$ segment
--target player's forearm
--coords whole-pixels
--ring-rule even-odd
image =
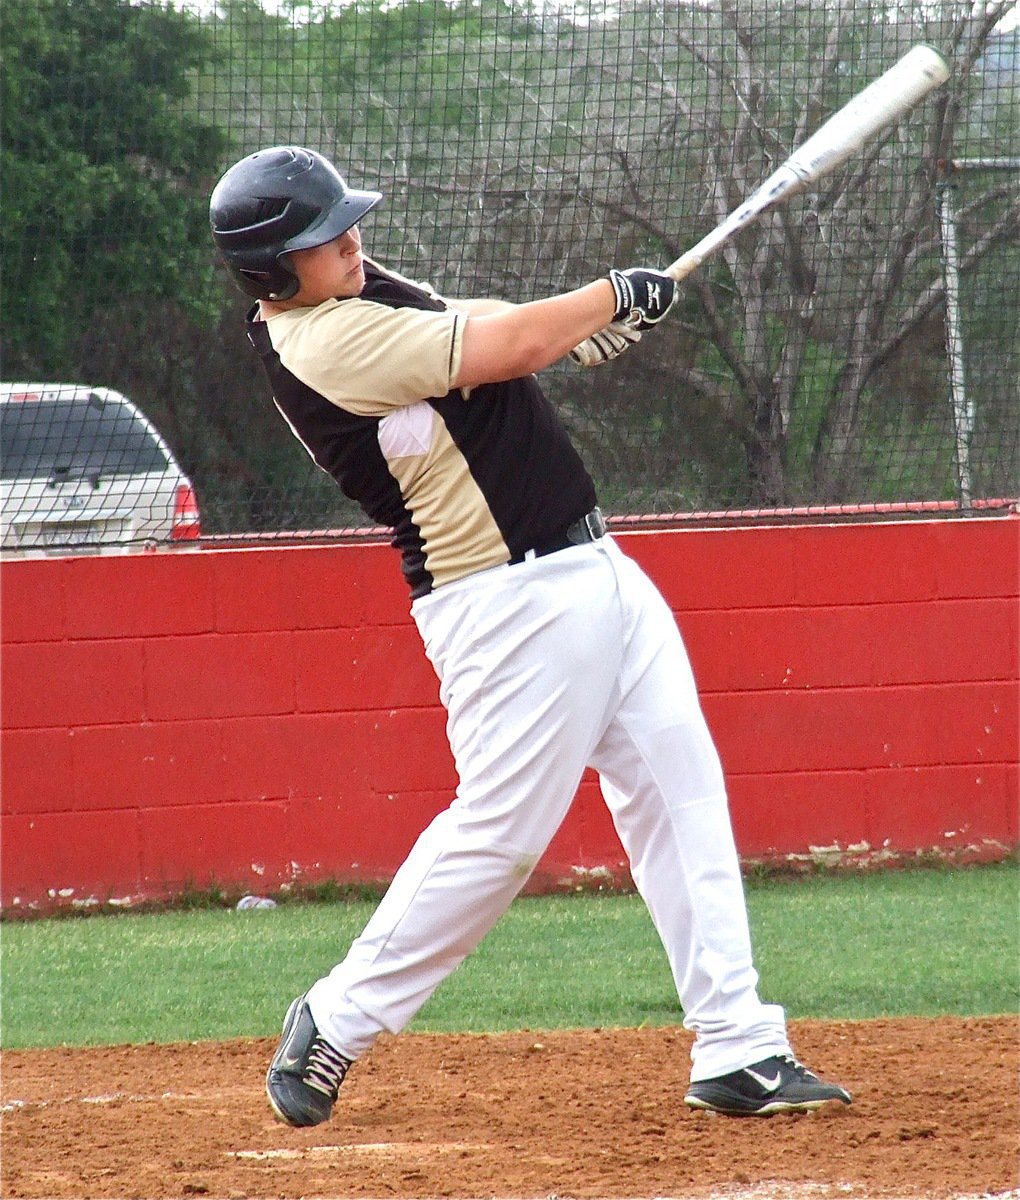
[[[465,387],[516,378],[539,371],[564,357],[577,343],[604,327],[613,319],[616,303],[612,285],[604,278],[568,293],[491,312],[480,312],[470,315],[463,332],[460,368],[454,381],[456,386]]]

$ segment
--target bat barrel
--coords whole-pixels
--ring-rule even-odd
[[[897,121],[929,93],[948,79],[951,70],[942,56],[929,45],[917,45],[831,117],[792,154],[786,163],[809,182],[836,168],[848,159],[879,131]]]
[[[845,162],[874,135],[899,119],[930,92],[948,79],[951,70],[940,54],[929,45],[917,45],[833,115],[736,209],[711,232],[666,269],[673,279],[680,281],[695,271],[704,260],[740,230],[751,224],[771,208],[788,199]]]

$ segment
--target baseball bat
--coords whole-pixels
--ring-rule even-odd
[[[754,222],[771,209],[793,197],[843,164],[878,132],[895,123],[929,93],[948,79],[951,69],[939,53],[927,45],[918,44],[829,118],[771,175],[712,231],[666,268],[666,273],[679,282],[691,274],[711,255],[738,232]]]

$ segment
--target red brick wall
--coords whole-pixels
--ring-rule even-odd
[[[418,643],[393,550],[381,544],[220,550],[6,562],[2,575],[2,904],[156,895],[210,883],[269,891],[293,879],[388,877],[427,820],[447,803],[455,783],[434,677]],[[747,858],[779,858],[833,845],[899,852],[1013,846],[1018,842],[1018,655],[1020,519],[990,518],[853,525],[690,529],[617,535],[661,586],[683,629],[726,769],[739,848]],[[553,882],[603,868],[619,873],[623,857],[592,777],[585,780],[573,809],[538,870],[537,881]]]

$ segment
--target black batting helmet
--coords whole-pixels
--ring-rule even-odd
[[[221,177],[210,197],[210,219],[214,241],[236,284],[249,295],[259,299],[289,299],[298,289],[300,283],[286,261],[286,252],[323,245],[347,231],[383,198],[379,192],[351,190],[333,165],[317,152],[294,146],[278,146],[259,151],[239,161]]]

